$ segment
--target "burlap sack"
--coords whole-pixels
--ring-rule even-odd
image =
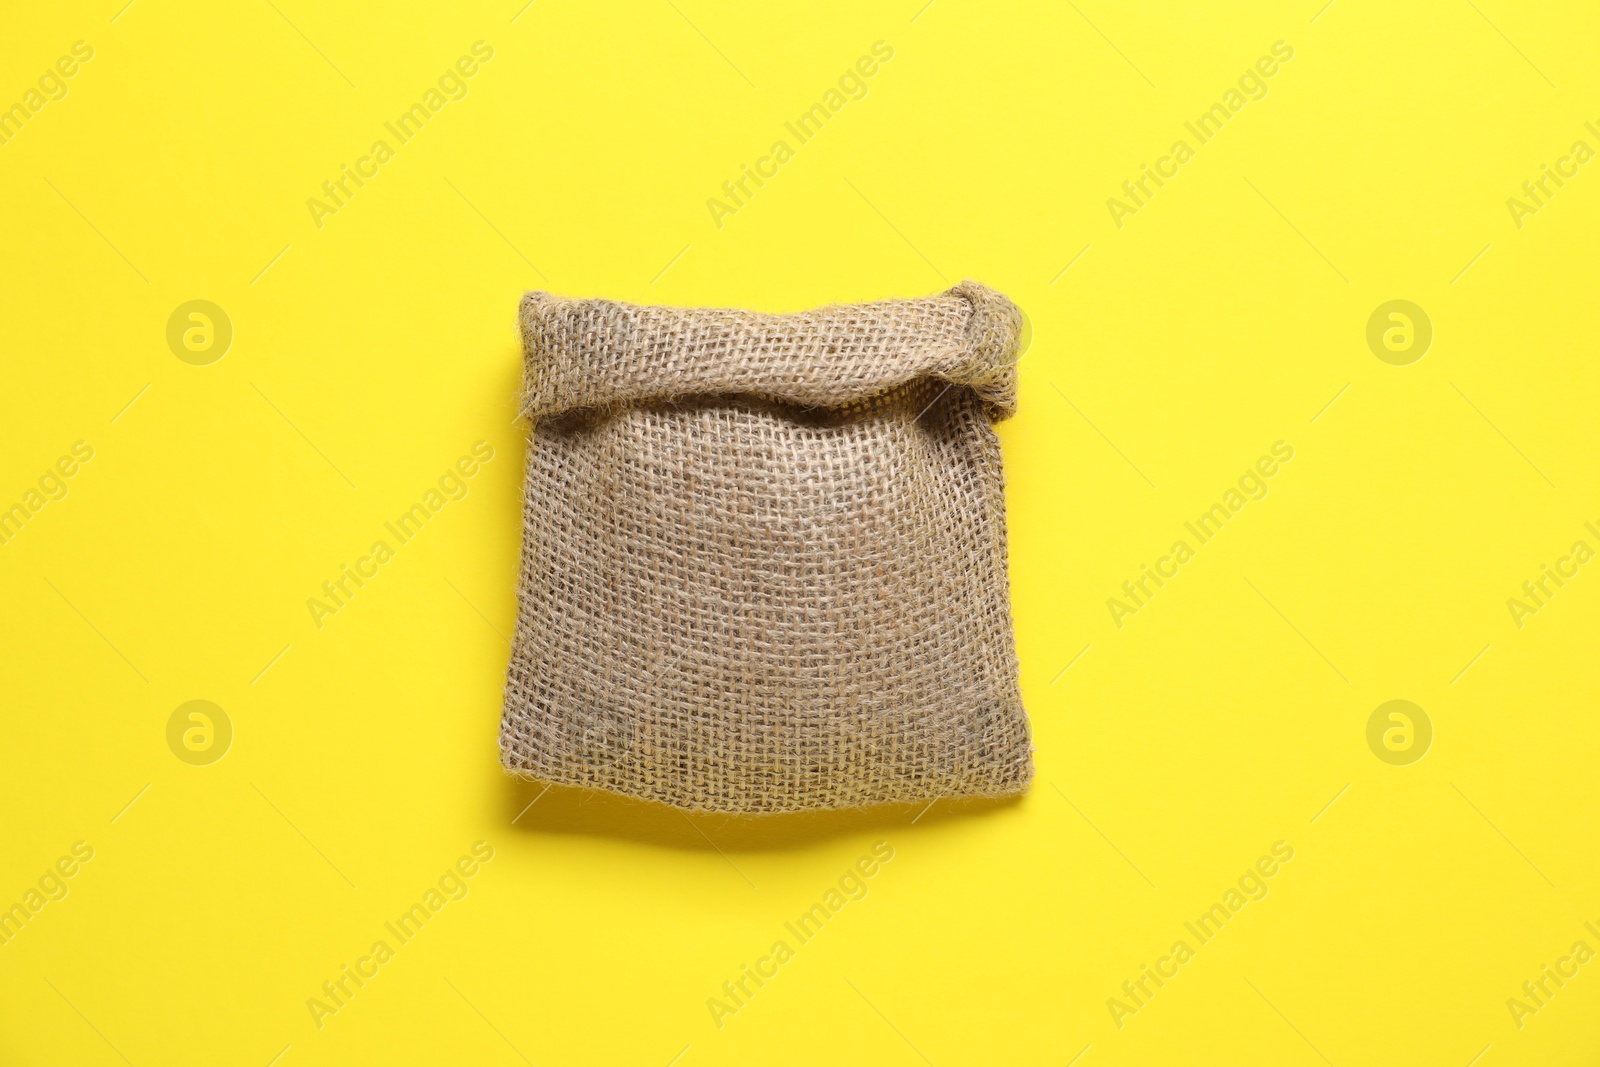
[[[1020,699],[1009,606],[1001,453],[990,423],[1015,413],[1020,311],[1006,298],[970,281],[940,295],[779,315],[736,310],[663,308],[526,293],[519,310],[527,363],[523,412],[533,421],[527,464],[518,620],[500,739],[506,769],[542,781],[597,788],[700,812],[778,812],[1022,793],[1032,778],[1029,727]]]

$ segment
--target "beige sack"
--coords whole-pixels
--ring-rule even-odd
[[[970,281],[939,295],[778,315],[737,310],[664,308],[527,293],[519,310],[527,363],[523,410],[533,423],[527,460],[519,612],[500,737],[504,765],[518,776],[595,788],[693,810],[735,813],[783,812],[1022,793],[1032,778],[1029,727],[1020,699],[1009,605],[1001,452],[990,422],[1014,414],[1021,312],[1006,298]]]

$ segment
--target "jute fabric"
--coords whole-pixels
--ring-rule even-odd
[[[679,309],[527,293],[519,309],[525,356],[523,410],[532,423],[527,459],[517,628],[508,672],[500,742],[507,770],[542,781],[601,789],[696,811],[770,813],[1022,793],[1032,778],[1030,733],[1020,698],[1009,599],[1001,452],[991,424],[1015,413],[1021,313],[1007,298],[970,281],[936,296],[773,314],[724,309]]]

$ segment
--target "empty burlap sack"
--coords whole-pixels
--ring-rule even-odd
[[[508,770],[541,781],[596,788],[700,812],[778,812],[1022,793],[1032,778],[1029,727],[1020,699],[1009,606],[1001,452],[990,423],[1015,413],[1020,312],[1008,299],[971,281],[935,296],[782,314],[655,307],[527,293],[519,310],[527,363],[523,412],[533,421],[526,472],[519,612],[499,741]]]

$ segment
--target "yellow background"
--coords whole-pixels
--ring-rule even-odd
[[[1580,1064],[1600,1047],[1600,964],[1590,963],[1519,1029],[1506,1002],[1600,923],[1595,640],[1600,634],[1600,568],[1586,567],[1518,629],[1505,602],[1600,522],[1594,293],[1600,164],[1590,163],[1519,229],[1505,202],[1600,121],[1593,8],[1483,0],[1196,5],[905,3],[783,9],[679,0],[607,6],[513,0],[393,14],[385,4],[108,2],[11,10],[0,43],[0,105],[16,101],[79,39],[95,54],[0,153],[3,241],[0,506],[11,506],[80,439],[95,456],[0,552],[1,907],[17,902],[80,839],[96,854],[0,953],[0,1060],[8,1064],[877,1063]],[[511,783],[497,767],[496,734],[519,537],[516,300],[526,287],[647,302],[785,309],[938,291],[966,276],[1008,293],[1032,318],[1019,417],[1004,425],[1016,628],[1039,773],[1032,795],[1013,805],[742,822],[661,812]],[[1145,608],[1118,628],[1105,604],[1280,439],[1296,456]],[[481,438],[496,458],[320,630],[305,604]],[[495,859],[320,1030],[306,1004],[480,839]],[[879,840],[896,852],[854,901],[720,1029],[706,1005]],[[494,58],[320,230],[305,205],[480,39]],[[1295,57],[1135,215],[1115,226],[1106,204],[1280,39]],[[1107,1004],[1280,839],[1296,851],[1253,901],[1119,1029]],[[894,59],[720,229],[705,204],[882,39]],[[1391,367],[1366,346],[1367,317],[1392,298],[1425,308],[1435,337],[1420,362]],[[195,698],[223,707],[236,735],[219,763],[187,766],[165,741],[172,710]],[[1435,729],[1424,759],[1392,767],[1367,747],[1367,718],[1391,698],[1419,704]],[[194,367],[168,349],[167,318],[192,298],[225,308],[235,336],[222,360]]]

